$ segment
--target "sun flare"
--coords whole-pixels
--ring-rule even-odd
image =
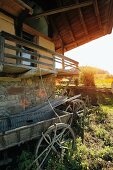
[[[90,42],[77,48],[76,48],[65,53],[65,55],[73,59],[78,61],[80,66],[92,66],[97,67],[103,69],[107,71],[111,74],[113,74],[113,33],[110,34],[105,36]]]

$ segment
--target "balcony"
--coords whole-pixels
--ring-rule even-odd
[[[2,31],[0,34],[0,76],[10,76],[8,75],[15,77],[27,77],[45,75],[52,74],[63,75],[68,74],[70,75],[73,71],[75,75],[75,73],[77,70],[78,66],[78,62],[67,57],[57,53],[53,51],[38,45],[29,41],[16,36]]]

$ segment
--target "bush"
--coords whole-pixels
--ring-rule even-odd
[[[94,73],[90,70],[86,68],[87,69],[84,69],[80,76],[81,83],[85,86],[95,87],[94,77]]]

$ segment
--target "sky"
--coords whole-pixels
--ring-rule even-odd
[[[65,53],[65,57],[66,56],[75,60],[79,62],[79,66],[92,66],[97,67],[103,69],[107,71],[111,74],[113,74],[113,30],[112,33],[105,36],[92,41],[74,49],[69,51]]]

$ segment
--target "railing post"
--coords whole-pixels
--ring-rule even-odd
[[[5,42],[5,38],[0,35],[0,72],[4,71],[3,70],[3,65],[2,65],[4,61],[4,51],[5,47],[4,49]]]
[[[56,56],[52,55],[53,59],[53,70],[55,70],[55,63],[56,65],[55,61],[55,57]]]
[[[4,48],[5,44],[5,38],[1,36],[0,37],[0,63],[3,63],[4,59],[4,54],[5,46]]]
[[[65,70],[65,65],[63,57],[62,60],[62,69]]]
[[[19,64],[17,65],[21,64],[21,59],[20,58],[21,54],[21,50],[16,50],[16,54],[18,57],[16,60],[16,64]],[[19,48],[21,48],[21,46],[19,45],[16,46]]]

